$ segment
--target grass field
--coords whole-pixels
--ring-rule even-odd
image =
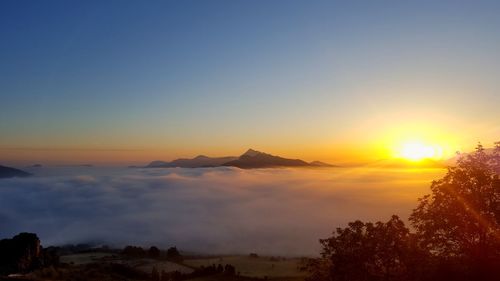
[[[117,264],[123,264],[146,273],[150,274],[154,266],[159,271],[171,272],[176,271],[187,274],[193,272],[193,268],[198,268],[202,266],[206,266],[222,264],[222,265],[229,264],[233,265],[238,273],[243,277],[252,278],[262,278],[266,277],[278,281],[286,281],[290,280],[297,281],[301,281],[305,276],[305,272],[299,270],[300,259],[296,258],[254,257],[246,256],[228,256],[186,259],[182,264],[167,261],[144,258],[136,258],[132,259],[126,258],[118,254],[99,252],[94,252],[90,253],[84,253],[61,256],[61,262],[76,265],[84,265],[92,263],[109,262]],[[213,277],[208,277],[196,278],[202,280],[208,280]]]
[[[193,272],[193,269],[179,264],[167,261],[143,260],[146,262],[141,265],[137,266],[133,266],[133,264],[128,264],[131,266],[142,271],[149,273],[151,273],[154,266],[159,271],[171,272],[176,271],[187,274]]]
[[[162,270],[169,272],[178,271],[182,273],[190,273],[194,270],[192,268],[168,261],[164,261],[144,258],[128,259],[116,254],[108,253],[94,252],[92,253],[84,253],[61,256],[61,262],[76,265],[83,265],[92,263],[107,262],[111,262],[119,264],[124,264],[136,269],[143,271],[147,273],[151,273],[154,266],[161,272]]]
[[[206,266],[214,264],[223,264],[221,265],[230,264],[235,266],[236,270],[240,275],[248,277],[256,277],[261,278],[266,277],[275,279],[278,278],[286,278],[287,281],[290,278],[301,280],[306,274],[298,269],[300,261],[300,259],[294,258],[279,258],[279,259],[268,257],[258,257],[258,258],[246,256],[223,256],[225,257],[211,258],[189,259],[183,261],[186,265],[195,267]]]
[[[60,259],[61,262],[70,264],[79,265],[97,262],[102,261],[105,259],[117,259],[118,257],[119,256],[111,253],[97,252],[93,252],[91,253],[83,253],[67,255],[61,256]]]

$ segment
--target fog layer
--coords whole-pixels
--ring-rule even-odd
[[[131,244],[146,246],[155,245],[163,247],[175,245],[185,250],[207,253],[242,253],[255,252],[263,254],[296,255],[313,255],[319,253],[318,239],[329,236],[333,229],[355,219],[370,220],[387,220],[391,214],[398,214],[405,220],[419,197],[428,192],[430,181],[440,177],[445,171],[438,169],[417,170],[399,169],[356,168],[310,169],[271,169],[243,170],[235,168],[176,169],[130,169],[88,168],[41,168],[30,171],[36,174],[32,178],[0,180],[0,238],[8,237],[23,231],[34,232],[39,235],[44,245],[90,242],[120,246]]]

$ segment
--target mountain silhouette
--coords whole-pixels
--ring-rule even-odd
[[[9,167],[3,166],[0,165],[0,179],[3,178],[23,177],[26,177],[31,175],[31,174],[21,170]]]
[[[191,159],[177,159],[170,162],[160,161],[154,161],[147,165],[146,168],[170,168],[174,167],[189,168],[214,167],[227,166],[245,169],[261,168],[284,167],[334,167],[336,166],[317,161],[314,161],[310,163],[299,159],[290,159],[277,156],[251,149],[248,149],[245,153],[238,157],[231,156],[214,158],[201,155]]]
[[[150,168],[165,168],[174,167],[189,168],[212,167],[216,167],[221,166],[226,163],[237,159],[237,157],[227,156],[229,157],[209,157],[202,155],[196,157],[191,159],[185,159],[183,158],[174,160],[170,162],[158,161],[153,161],[145,167]]]

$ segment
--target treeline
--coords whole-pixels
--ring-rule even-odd
[[[229,277],[237,275],[235,267],[233,265],[227,264],[224,266],[221,264],[216,265],[214,264],[210,266],[202,266],[196,269],[190,273],[182,273],[178,271],[170,272],[162,271],[158,271],[156,267],[153,267],[151,275],[152,280],[157,281],[179,281],[215,275],[220,276],[225,276]]]
[[[167,260],[175,262],[182,262],[183,258],[182,256],[176,247],[171,247],[164,251],[155,246],[151,246],[147,251],[141,247],[135,246],[126,246],[121,252],[121,254],[127,257],[136,258],[145,258],[160,259]]]
[[[446,280],[499,280],[500,272],[500,143],[496,143],[493,150],[487,151],[479,144],[474,153],[460,156],[455,167],[449,167],[444,178],[431,182],[431,193],[418,200],[418,205],[413,211],[409,219],[413,233],[397,215],[386,222],[372,222],[353,221],[344,228],[337,228],[331,237],[320,240],[322,248],[321,257],[309,260],[306,267],[310,274],[307,281],[372,281],[385,280],[389,281]]]

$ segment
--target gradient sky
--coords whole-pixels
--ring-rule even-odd
[[[138,163],[200,154],[215,155],[239,155],[249,147],[289,157],[338,162],[374,160],[388,154],[393,146],[407,139],[418,139],[454,150],[472,148],[479,140],[488,145],[500,138],[500,1],[382,1],[119,1],[0,1],[0,162],[5,163]]]

